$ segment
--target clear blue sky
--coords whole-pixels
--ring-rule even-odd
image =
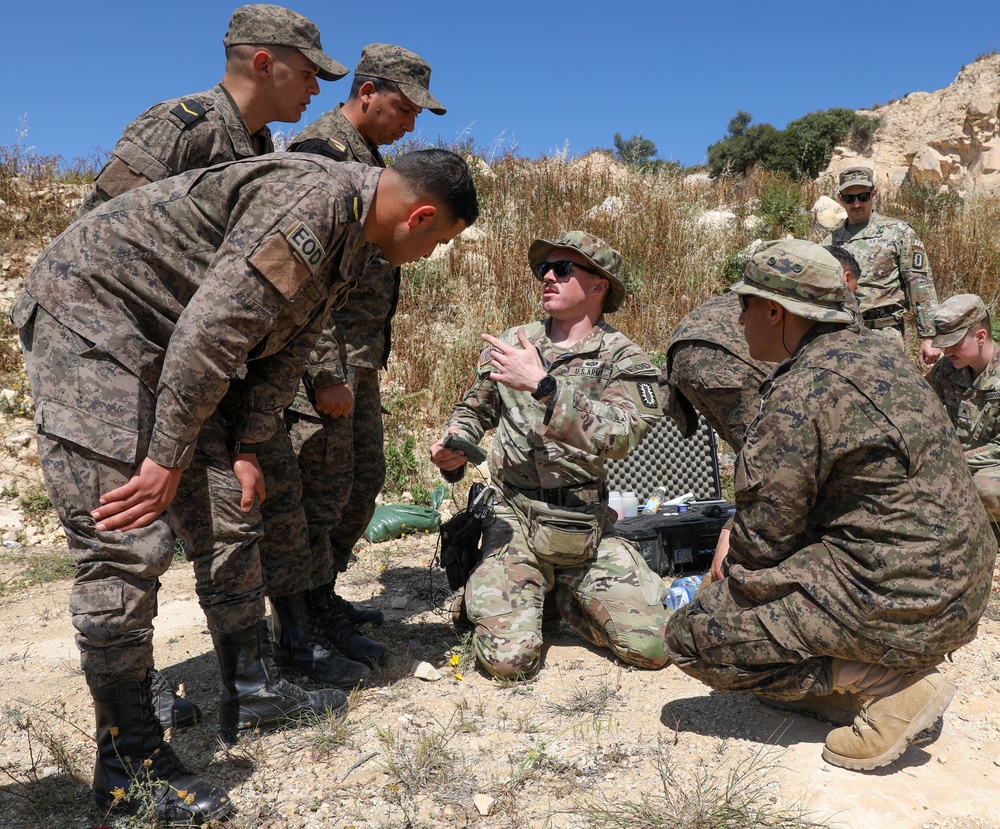
[[[779,128],[807,112],[835,106],[861,108],[915,91],[934,91],[951,83],[963,65],[996,48],[1000,37],[1000,1],[843,3],[638,0],[615,3],[506,0],[494,3],[288,0],[287,4],[318,24],[326,52],[352,69],[367,42],[393,42],[419,53],[433,66],[432,91],[450,111],[442,118],[425,111],[417,121],[417,134],[431,142],[471,134],[482,149],[516,146],[518,153],[534,158],[567,148],[572,156],[612,145],[613,133],[640,134],[656,142],[660,157],[691,165],[705,162],[706,146],[723,136],[729,119],[741,108]],[[68,160],[111,148],[127,123],[152,103],[210,88],[223,76],[222,38],[237,0],[112,0],[29,2],[5,0],[2,21],[9,72],[0,89],[0,145],[14,145],[24,116],[28,132],[22,143]],[[351,76],[333,84],[321,82],[321,92],[298,125],[272,124],[274,130],[298,130],[346,97]]]

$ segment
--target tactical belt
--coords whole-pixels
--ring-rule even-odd
[[[862,317],[867,328],[876,330],[891,327],[898,328],[902,333],[903,327],[903,320],[896,317],[900,310],[897,306],[883,306],[872,309],[863,312]]]
[[[503,488],[505,496],[509,498],[519,496],[532,500],[541,501],[554,506],[569,507],[578,507],[602,503],[607,497],[606,487],[602,482],[590,482],[583,484],[559,488],[543,489],[523,489],[504,484]]]

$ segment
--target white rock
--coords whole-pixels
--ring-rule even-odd
[[[592,219],[602,215],[615,216],[619,216],[624,212],[625,206],[623,199],[617,196],[608,196],[601,204],[594,207],[587,211],[585,215],[587,219]]]
[[[442,678],[442,674],[432,665],[425,661],[414,661],[412,668],[412,673],[417,678],[426,681],[437,681]]]
[[[473,796],[473,803],[481,816],[489,816],[496,801],[491,796],[481,793]]]
[[[847,217],[846,210],[836,200],[824,195],[818,198],[812,207],[811,211],[813,219],[817,225],[827,231],[832,231],[841,225]]]
[[[407,598],[402,596],[396,596],[398,597],[393,597],[390,603],[390,607],[394,609],[403,609],[407,606],[408,602]]]
[[[726,232],[733,229],[737,226],[738,220],[736,214],[728,210],[709,210],[701,214],[695,222],[700,228],[712,231],[721,232]]]

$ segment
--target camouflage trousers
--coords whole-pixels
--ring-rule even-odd
[[[92,688],[126,678],[142,680],[153,663],[152,643],[158,581],[174,558],[175,533],[184,539],[188,558],[193,562],[198,598],[213,632],[234,632],[256,623],[264,614],[262,582],[256,541],[261,529],[259,511],[240,512],[241,488],[232,471],[224,424],[217,414],[204,425],[192,463],[182,474],[176,497],[167,512],[142,529],[125,532],[98,532],[90,512],[98,506],[100,495],[127,483],[147,448],[155,412],[156,397],[115,360],[38,308],[33,319],[21,329],[22,348],[36,406],[39,458],[49,495],[62,523],[76,570],[69,603],[83,670]]]
[[[986,510],[991,522],[995,526],[1000,520],[1000,466],[991,466],[971,470],[973,475],[973,482]]]
[[[267,482],[268,495],[262,507],[265,533],[260,546],[265,581],[269,595],[289,595],[333,582],[338,572],[346,571],[353,548],[371,519],[386,474],[378,370],[348,366],[348,380],[354,394],[354,405],[349,415],[339,418],[313,417],[290,411],[285,412],[285,434],[276,434],[257,455]]]
[[[494,520],[484,530],[483,559],[470,576],[465,595],[467,615],[475,625],[474,645],[478,660],[489,673],[505,679],[529,676],[539,668],[542,648],[542,614],[546,594],[555,590],[555,602],[560,614],[590,643],[609,648],[624,662],[653,670],[666,664],[663,637],[666,615],[663,604],[667,591],[662,579],[650,570],[640,554],[624,539],[608,534],[612,525],[604,520],[604,533],[591,557],[581,563],[559,565],[547,550],[537,549],[524,529],[530,525],[522,512],[508,504],[496,506]]]
[[[747,428],[759,411],[760,399],[759,387],[765,376],[722,347],[703,342],[683,343],[676,347],[672,360],[669,380],[705,418],[719,435],[737,452],[742,448]]]
[[[728,578],[702,586],[693,601],[676,610],[666,625],[665,647],[671,662],[684,672],[720,691],[761,693],[776,699],[799,699],[808,692],[824,694],[833,692],[831,666],[833,658],[883,664],[905,674],[928,669],[942,661],[939,655],[907,653],[861,636],[839,623],[801,589],[763,604],[755,604]]]

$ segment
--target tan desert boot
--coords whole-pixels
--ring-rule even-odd
[[[851,725],[862,708],[862,700],[859,695],[851,693],[831,693],[823,695],[810,693],[797,700],[774,699],[760,694],[754,695],[761,704],[774,709],[804,714],[834,725]]]
[[[853,770],[872,770],[892,763],[904,752],[910,740],[922,731],[932,726],[944,713],[956,692],[955,686],[935,668],[924,672],[903,677],[894,692],[881,696],[864,698],[862,710],[851,726],[834,729],[827,737],[823,753],[823,759],[834,765]]]

